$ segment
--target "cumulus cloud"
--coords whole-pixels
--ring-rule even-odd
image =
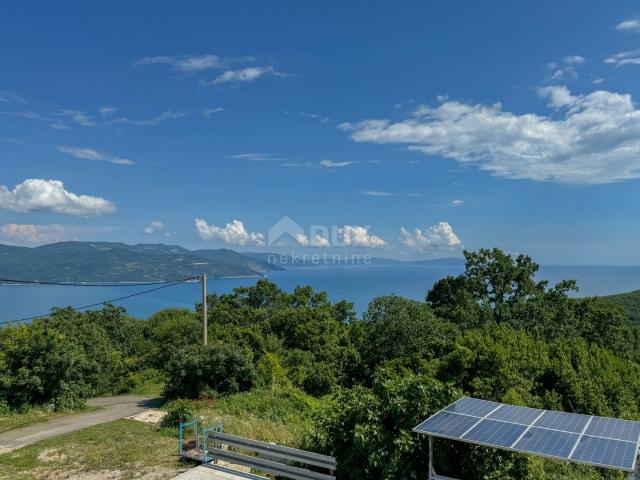
[[[175,70],[186,73],[193,73],[213,69],[225,68],[225,63],[220,56],[211,54],[205,54],[203,55],[164,56],[145,57],[134,62],[135,65],[148,65],[161,64],[168,65]]]
[[[239,220],[234,220],[223,227],[218,227],[207,223],[204,219],[196,218],[195,224],[199,237],[204,240],[218,240],[228,244],[241,245],[252,245],[261,246],[265,244],[264,235],[258,232],[248,232],[243,223]]]
[[[330,246],[329,240],[325,238],[318,234],[316,234],[310,239],[306,234],[300,233],[295,235],[296,241],[301,245],[307,247],[309,246],[314,247],[326,247]]]
[[[11,190],[4,185],[0,185],[0,208],[17,212],[46,211],[56,213],[89,217],[116,212],[116,207],[114,203],[103,198],[86,195],[78,195],[65,189],[62,180],[28,179],[17,185]]]
[[[501,104],[486,105],[447,100],[434,107],[426,105],[419,107],[411,118],[397,122],[385,119],[342,124],[341,129],[350,131],[353,141],[383,144],[406,144],[410,150],[453,159],[463,164],[473,165],[494,175],[506,178],[577,184],[601,184],[640,178],[640,112],[634,104],[630,95],[599,90],[585,95],[574,95],[565,87],[556,86],[540,89],[539,94],[549,100],[549,105],[561,113],[561,117],[535,114],[516,114],[503,110]]]
[[[448,222],[441,222],[423,231],[417,228],[411,232],[402,227],[400,231],[400,240],[402,244],[419,252],[436,251],[458,251],[462,249],[462,243]]]
[[[58,146],[57,149],[59,152],[68,154],[77,158],[98,161],[106,161],[112,163],[124,165],[132,165],[135,163],[128,159],[114,155],[102,152],[99,152],[93,149],[89,148],[69,146]]]
[[[0,225],[0,237],[12,243],[27,244],[37,244],[58,242],[70,239],[68,230],[63,225],[55,224],[40,225],[30,224],[23,224],[9,223]]]
[[[328,159],[324,159],[319,162],[321,167],[330,168],[343,168],[351,165],[355,162],[348,161],[340,162],[333,161]]]
[[[621,66],[628,65],[640,65],[640,49],[630,51],[622,52],[609,57],[604,60],[605,63],[614,65],[616,68]]]
[[[158,220],[153,220],[144,228],[144,233],[148,235],[152,235],[163,230],[165,226],[164,223]]]
[[[348,246],[361,247],[378,248],[386,246],[386,242],[381,238],[375,235],[369,235],[369,227],[364,226],[350,225],[346,225],[342,228],[338,229],[338,233],[339,241],[344,245]]]
[[[640,32],[640,18],[636,17],[631,19],[625,20],[616,25],[616,29],[620,31],[629,31]]]
[[[263,67],[247,67],[236,70],[228,70],[223,73],[210,82],[209,84],[214,85],[227,83],[250,82],[267,75],[282,77],[287,76],[284,73],[276,71],[273,66],[267,66]]]

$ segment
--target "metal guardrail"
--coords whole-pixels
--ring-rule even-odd
[[[335,480],[333,473],[337,465],[336,458],[315,453],[254,440],[214,431],[204,434],[204,455],[205,463],[210,454],[212,459],[218,459],[252,468],[283,477],[296,480]],[[290,463],[296,463],[318,467],[329,470],[330,474],[321,473],[290,465]],[[247,455],[221,448],[223,445],[256,453],[258,456]],[[213,446],[207,447],[207,443]]]

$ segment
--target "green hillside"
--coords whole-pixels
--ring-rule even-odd
[[[203,250],[191,251],[179,246],[158,244],[129,245],[122,243],[100,242],[60,242],[31,248],[0,245],[0,278],[66,282],[79,282],[161,281],[177,279],[198,275],[203,272],[212,277],[243,276],[257,276],[281,268],[252,257],[247,256],[231,250]]]
[[[601,298],[618,306],[635,322],[640,322],[640,289],[635,291],[602,297]]]

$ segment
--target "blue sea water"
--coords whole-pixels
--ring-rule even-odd
[[[462,272],[462,266],[447,266],[404,264],[385,265],[323,266],[296,267],[280,272],[273,272],[267,277],[288,292],[297,286],[310,285],[317,290],[326,290],[333,301],[344,299],[352,301],[359,314],[365,311],[369,302],[375,297],[394,293],[408,298],[423,300],[427,291],[435,281],[448,275],[456,275]],[[151,287],[79,287],[0,285],[0,322],[48,313],[52,306],[79,306],[91,304],[145,290]],[[546,266],[541,268],[538,278],[549,280],[552,285],[564,279],[576,279],[580,288],[577,296],[606,295],[640,289],[640,267],[598,266]],[[199,283],[186,283],[118,302],[133,316],[144,318],[158,310],[169,307],[182,307],[192,309],[201,296]],[[240,286],[249,286],[255,284],[257,278],[240,278],[236,279],[208,279],[208,289],[210,293],[227,293]]]

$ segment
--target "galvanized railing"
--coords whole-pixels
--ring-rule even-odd
[[[337,463],[335,458],[315,453],[245,438],[227,434],[211,429],[203,430],[203,441],[204,459],[206,463],[208,459],[223,460],[230,463],[244,466],[286,478],[297,480],[336,480],[332,473],[336,470]],[[291,463],[317,467],[328,470],[329,474],[319,472],[291,465]],[[248,455],[229,450],[229,447],[251,452],[257,455]]]

